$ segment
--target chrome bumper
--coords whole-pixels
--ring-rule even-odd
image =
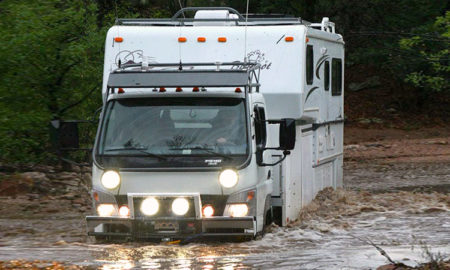
[[[200,218],[151,218],[139,219],[116,217],[86,216],[88,235],[93,236],[97,236],[123,238],[132,240],[143,239],[160,239],[167,238],[174,239],[197,238],[211,238],[218,237],[222,238],[231,237],[244,237],[249,238],[255,236],[256,232],[256,222],[253,216],[243,217],[222,217]],[[158,229],[156,225],[160,223],[175,224],[175,228],[171,230]],[[105,231],[105,226],[110,229]]]

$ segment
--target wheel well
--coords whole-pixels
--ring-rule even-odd
[[[276,207],[272,207],[272,221],[279,226],[283,225],[282,224],[282,207],[278,206]]]

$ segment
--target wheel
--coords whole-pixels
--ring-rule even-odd
[[[105,236],[94,236],[95,242],[98,243],[103,243],[107,242],[107,237]]]
[[[282,208],[280,207],[273,207],[272,210],[272,220],[276,225],[281,226],[282,226]]]

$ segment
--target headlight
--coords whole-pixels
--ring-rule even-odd
[[[120,183],[120,175],[115,171],[109,170],[111,171],[107,171],[104,173],[103,174],[101,178],[101,182],[104,187],[108,189],[114,189],[118,187]]]
[[[142,201],[140,209],[144,214],[149,216],[153,215],[157,213],[159,209],[159,204],[157,200],[155,198],[151,197],[149,198],[147,198]]]
[[[236,171],[229,169],[225,169],[227,170],[222,171],[219,176],[219,181],[222,186],[226,188],[230,188],[235,186],[237,184],[238,180],[238,175]]]
[[[98,215],[102,217],[106,217],[111,216],[113,215],[115,211],[115,206],[114,208],[113,204],[100,204],[97,208]]]
[[[119,210],[119,215],[122,217],[128,217],[130,214],[130,210],[128,206],[124,205],[120,207]]]
[[[247,215],[249,210],[247,204],[230,204],[229,207],[228,211],[230,215],[230,216],[235,217],[242,217]]]
[[[174,200],[172,204],[172,211],[177,215],[182,215],[186,214],[189,209],[189,202],[184,198],[178,198]]]

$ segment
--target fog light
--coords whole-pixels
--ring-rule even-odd
[[[100,204],[97,208],[98,215],[103,217],[112,216],[114,214],[115,210],[115,208],[113,204]]]
[[[157,213],[159,209],[159,204],[157,200],[155,198],[151,197],[150,198],[146,198],[146,199],[142,201],[140,209],[144,214],[149,216],[153,215]]]
[[[209,218],[207,217],[212,217],[214,214],[214,210],[213,206],[209,205],[205,205],[202,210],[203,216]]]
[[[122,217],[128,217],[130,214],[130,208],[129,210],[128,206],[124,205],[120,207],[119,210],[119,215]]]
[[[230,216],[235,217],[242,217],[247,215],[249,210],[247,204],[232,204],[230,205],[229,206],[229,212]]]
[[[238,175],[236,171],[229,169],[225,169],[227,170],[222,171],[219,176],[219,181],[222,186],[226,188],[230,188],[236,185],[238,181]]]
[[[172,204],[172,211],[177,215],[184,215],[188,212],[189,208],[189,202],[184,198],[178,198],[174,200]]]

